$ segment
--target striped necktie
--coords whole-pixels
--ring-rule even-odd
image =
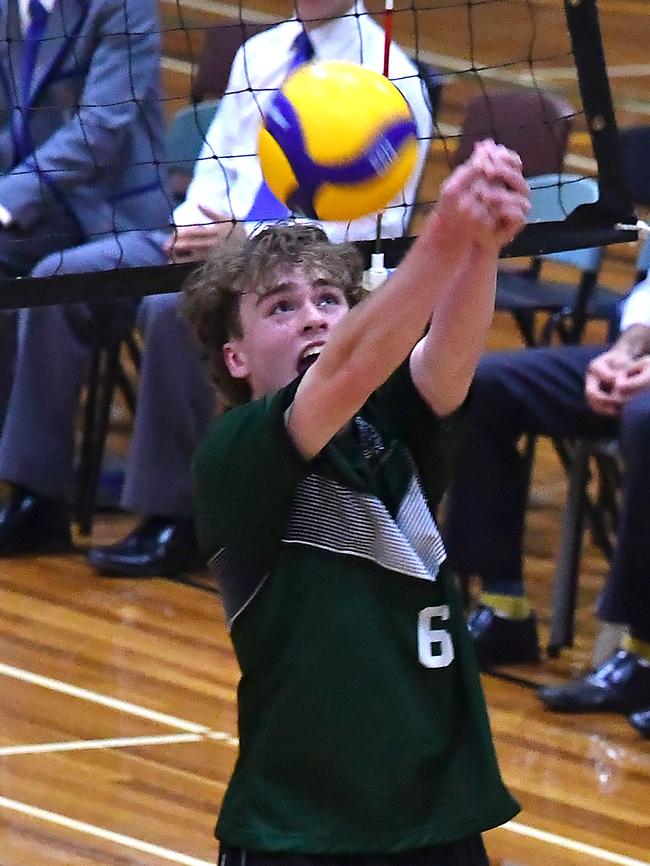
[[[246,218],[247,221],[253,221],[280,220],[290,216],[291,212],[284,204],[277,199],[268,186],[264,179],[258,190],[252,206]],[[292,54],[288,69],[288,75],[314,57],[314,48],[306,32],[302,29],[292,44]]]

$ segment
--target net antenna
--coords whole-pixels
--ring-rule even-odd
[[[390,48],[392,43],[393,23],[394,0],[385,0],[383,22],[384,20],[384,43],[383,66],[383,75],[389,79]],[[381,254],[381,235],[382,219],[383,213],[379,210],[376,220],[376,229],[375,254]]]

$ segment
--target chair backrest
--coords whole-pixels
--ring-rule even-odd
[[[545,91],[529,89],[480,94],[470,101],[466,109],[458,145],[454,158],[454,165],[458,165],[469,157],[476,142],[489,137],[519,153],[523,162],[523,173],[527,177],[562,171],[569,136],[575,112],[567,102]]]
[[[219,105],[219,100],[212,100],[181,108],[173,117],[167,131],[165,143],[166,160],[170,182],[170,192],[176,202],[182,201],[192,176],[194,167],[205,139],[207,131]]]
[[[219,105],[220,100],[211,100],[196,105],[186,106],[178,110],[172,118],[167,131],[165,143],[166,160],[171,170],[185,171],[191,175],[195,161],[205,140],[205,136]]]
[[[634,204],[650,208],[650,125],[623,128],[619,132],[623,155],[623,162],[627,184]]]
[[[531,209],[528,216],[529,222],[547,222],[562,221],[580,205],[596,202],[599,197],[599,188],[596,179],[568,173],[551,173],[528,178],[531,194]],[[599,270],[604,252],[601,247],[592,247],[584,249],[572,250],[546,254],[543,259],[559,262],[587,273],[594,274]]]
[[[230,23],[212,26],[206,29],[203,47],[198,63],[197,73],[192,84],[191,97],[194,102],[199,102],[204,100],[221,98],[225,93],[233,60],[238,49],[250,37],[271,27],[271,23],[258,23],[234,20]]]

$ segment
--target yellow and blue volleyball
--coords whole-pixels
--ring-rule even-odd
[[[288,77],[269,105],[259,135],[259,156],[265,180],[275,196],[293,211],[318,220],[349,220],[383,210],[405,185],[416,164],[418,149],[416,126],[409,104],[396,86],[379,73],[349,62],[327,60],[305,64]]]

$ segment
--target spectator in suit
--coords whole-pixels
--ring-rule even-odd
[[[164,132],[159,75],[160,32],[155,0],[8,0],[0,5],[0,170],[0,275],[8,277],[49,275],[164,263],[170,209],[162,169]],[[74,432],[77,403],[96,332],[117,326],[134,316],[133,302],[98,305],[80,304],[22,311],[15,369],[0,446],[0,478],[11,482],[12,493],[0,517],[0,555],[68,549],[71,543],[67,499],[72,484]],[[14,336],[9,316],[0,321],[0,362],[7,394]]]
[[[650,736],[650,583],[647,576],[650,557],[650,509],[647,504],[650,475],[650,277],[636,286],[623,304],[620,334],[612,346],[566,346],[490,354],[481,360],[474,382],[469,427],[450,494],[446,532],[450,559],[459,575],[479,574],[483,581],[483,594],[478,607],[470,615],[468,623],[481,665],[538,661],[539,651],[535,618],[524,591],[522,569],[522,541],[528,482],[527,467],[516,445],[524,433],[566,437],[597,438],[619,436],[624,458],[623,498],[618,540],[607,581],[599,602],[599,615],[605,621],[628,625],[630,633],[619,650],[588,675],[563,686],[543,688],[539,696],[550,709],[579,712],[607,710],[633,714],[631,720],[637,729]]]
[[[309,59],[344,59],[383,71],[384,32],[367,14],[361,0],[296,0],[297,17],[250,38],[235,56],[227,91],[209,130],[185,200],[174,210],[175,233],[169,244],[169,256],[176,261],[203,260],[213,245],[229,235],[235,223],[249,231],[261,222],[285,218],[288,213],[263,183],[260,165],[256,155],[260,114],[290,71]],[[197,562],[190,469],[191,458],[213,415],[215,396],[189,332],[177,312],[177,296],[164,295],[145,298],[140,312],[148,335],[141,374],[138,408],[122,500],[123,506],[143,517],[136,527],[121,543],[89,551],[89,562],[102,573],[138,576],[182,573]],[[415,66],[395,44],[391,48],[389,73],[412,107],[421,144],[417,170],[382,219],[383,236],[401,236],[406,229],[432,130],[431,116]],[[376,217],[368,216],[350,223],[329,222],[323,226],[332,241],[375,238]]]

